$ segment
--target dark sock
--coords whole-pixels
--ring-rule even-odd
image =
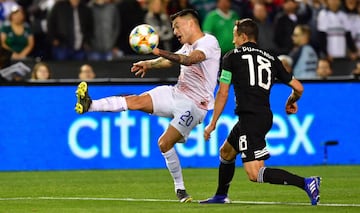
[[[223,195],[228,194],[228,190],[230,186],[230,182],[232,181],[235,171],[235,162],[227,162],[225,163],[221,162],[219,167],[218,186],[216,193],[216,195]]]
[[[304,189],[305,184],[304,182],[304,178],[288,172],[284,170],[280,169],[268,168],[264,168],[262,177],[262,181],[258,181],[261,182],[265,182],[273,184],[287,185],[291,185],[296,186],[302,189]]]

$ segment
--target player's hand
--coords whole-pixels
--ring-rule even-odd
[[[205,140],[209,140],[210,138],[211,132],[215,130],[215,125],[209,124],[209,126],[208,124],[204,130],[204,138]]]
[[[152,52],[152,54],[157,55],[155,56],[159,56],[159,48],[154,48]]]
[[[141,78],[144,77],[147,71],[150,67],[150,66],[149,62],[145,61],[140,61],[138,62],[133,64],[133,66],[131,68],[131,72],[135,72],[135,76],[140,76]]]
[[[298,109],[297,103],[296,102],[291,104],[287,103],[285,109],[285,110],[287,114],[293,114],[297,113]]]

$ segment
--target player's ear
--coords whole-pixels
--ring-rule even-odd
[[[188,23],[187,21],[188,25],[188,26],[192,27],[191,28],[195,26],[196,24],[193,19],[189,19]]]
[[[249,40],[248,36],[244,33],[241,33],[240,37],[243,42],[248,41]]]

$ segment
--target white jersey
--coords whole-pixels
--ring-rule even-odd
[[[319,12],[318,16],[317,29],[321,32],[325,32],[327,35],[327,50],[329,55],[335,58],[346,58],[346,40],[345,33],[350,31],[350,24],[346,14],[342,11],[333,12],[327,9],[323,9]]]
[[[209,34],[206,34],[192,45],[188,44],[184,44],[181,49],[177,51],[178,54],[189,55],[192,51],[196,50],[200,50],[205,54],[206,58],[205,60],[197,64],[193,64],[189,66],[181,65],[180,68],[180,74],[178,79],[178,83],[174,86],[178,91],[184,94],[188,97],[195,101],[198,106],[203,109],[213,109],[214,99],[214,91],[216,86],[220,63],[221,51],[217,39],[213,36]]]

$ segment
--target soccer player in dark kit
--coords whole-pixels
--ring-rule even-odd
[[[233,84],[236,101],[236,105],[235,114],[240,118],[231,131],[228,137],[220,148],[220,160],[218,186],[215,196],[206,200],[200,201],[200,203],[230,203],[228,196],[229,187],[234,175],[235,169],[235,160],[238,153],[242,160],[244,168],[251,182],[266,183],[285,185],[293,185],[305,191],[310,199],[312,205],[317,205],[320,198],[320,177],[312,177],[304,178],[281,169],[265,167],[265,161],[271,156],[266,148],[265,136],[272,126],[273,115],[271,110],[269,101],[270,91],[276,78],[292,88],[292,92],[286,101],[285,108],[287,114],[292,114],[296,113],[298,109],[297,102],[300,98],[303,92],[303,88],[302,84],[286,71],[279,59],[258,47],[257,42],[258,32],[258,28],[255,22],[250,19],[244,19],[236,21],[233,31],[233,42],[235,45],[235,49],[229,52],[223,57],[222,70],[220,78],[220,85],[216,96],[214,109],[211,121],[204,130],[204,136],[207,141],[212,131],[216,128],[216,124],[222,112],[227,101],[230,85]]]

